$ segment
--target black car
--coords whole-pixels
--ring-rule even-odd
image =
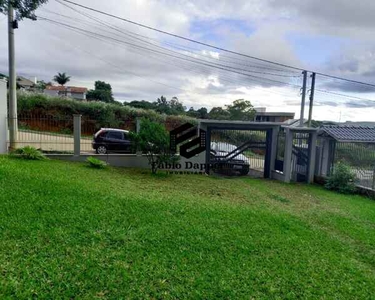
[[[111,152],[132,153],[132,143],[129,138],[129,131],[119,129],[105,128],[101,128],[98,132],[94,134],[92,145],[93,149],[95,149],[97,154],[108,154],[106,153]]]
[[[248,175],[250,168],[249,158],[241,153],[237,153],[237,146],[230,144],[222,142],[211,142],[211,147],[210,151],[211,157],[211,162],[214,164],[213,171],[217,173],[232,174],[238,173],[241,175]]]

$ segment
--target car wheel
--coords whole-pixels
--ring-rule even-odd
[[[96,152],[98,154],[107,154],[107,150],[106,146],[102,145],[101,145],[97,147]]]
[[[243,176],[247,175],[249,172],[249,168],[245,167],[247,168],[243,168],[240,172],[240,175]]]

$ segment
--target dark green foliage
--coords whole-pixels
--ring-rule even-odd
[[[40,151],[33,147],[29,146],[26,146],[22,148],[19,148],[11,152],[11,156],[23,159],[30,160],[46,160],[46,158],[41,151]]]
[[[232,120],[249,121],[253,121],[255,116],[256,111],[254,109],[249,100],[239,99],[234,101],[231,105],[227,105],[225,109],[221,107],[216,107],[212,108],[209,114],[209,119],[224,120]]]
[[[207,108],[203,107],[197,110],[194,110],[194,109],[192,106],[187,112],[186,114],[191,117],[199,119],[207,119],[209,118],[209,114],[208,113]]]
[[[218,120],[227,120],[231,117],[230,116],[229,112],[221,107],[213,107],[209,113],[209,119]]]
[[[169,102],[164,96],[160,96],[155,103],[156,109],[159,113],[169,115],[178,115],[185,114],[185,109],[186,109],[180,101],[179,103],[178,97],[173,97]]]
[[[103,161],[93,157],[88,157],[86,161],[87,161],[89,167],[99,169],[104,169],[107,165],[107,163]]]
[[[54,76],[53,81],[54,81],[61,85],[65,85],[68,81],[69,82],[71,77],[66,75],[65,71],[64,73],[58,73],[58,74]]]
[[[8,1],[10,1],[13,7],[16,12],[16,17],[18,20],[22,20],[24,18],[28,18],[34,20],[36,20],[35,10],[41,5],[46,3],[49,1],[47,0],[0,0],[0,13],[6,13],[8,10]]]
[[[356,177],[349,166],[341,162],[334,167],[333,174],[329,177],[325,187],[331,190],[334,190],[340,193],[347,194],[355,193],[356,189],[355,182]]]
[[[96,81],[95,84],[95,89],[93,90],[89,90],[86,96],[87,100],[92,101],[99,101],[107,103],[114,103],[115,101],[113,96],[112,89],[111,85],[102,81]]]
[[[228,110],[230,120],[250,121],[254,120],[255,112],[254,108],[251,104],[251,102],[243,99],[239,99],[234,101],[233,104],[227,106],[227,112]]]
[[[154,102],[150,102],[145,100],[137,101],[139,100],[135,100],[130,102],[126,102],[125,101],[124,106],[130,106],[136,108],[142,109],[146,109],[151,110],[149,109],[156,110],[156,103]]]
[[[141,151],[146,154],[153,174],[157,174],[156,173],[160,164],[165,163],[169,163],[178,162],[174,154],[170,153],[169,144],[169,135],[164,126],[160,124],[151,121],[147,119],[142,119],[139,133],[131,133],[130,137],[133,141],[139,151]]]

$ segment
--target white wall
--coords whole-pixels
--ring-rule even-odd
[[[8,153],[7,152],[7,138],[8,134],[7,123],[7,114],[8,116],[7,107],[7,84],[5,80],[1,79],[0,80],[0,154]]]
[[[54,90],[49,90],[45,89],[44,92],[44,94],[51,96],[58,96],[58,91]]]

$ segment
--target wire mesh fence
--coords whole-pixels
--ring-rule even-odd
[[[340,162],[347,164],[352,170],[356,177],[356,183],[357,185],[375,190],[375,144],[371,143],[351,143],[337,142],[335,146],[334,153],[333,168]]]
[[[73,116],[25,115],[20,115],[17,119],[17,130],[15,147],[18,148],[29,146],[39,149],[47,153],[73,153],[74,148],[73,125]],[[12,123],[12,118],[8,120]],[[9,140],[8,145],[9,147]]]

